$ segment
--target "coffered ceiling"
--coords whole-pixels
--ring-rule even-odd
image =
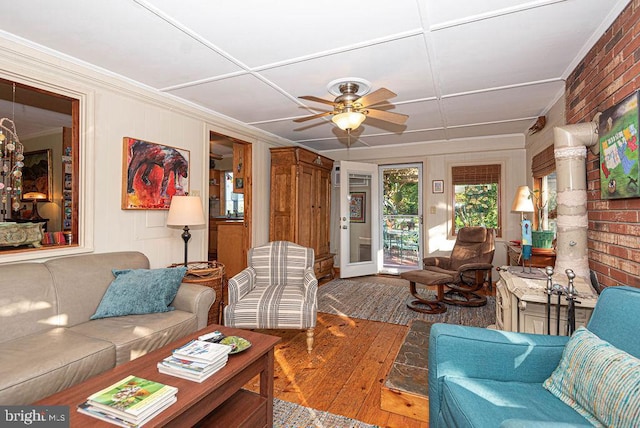
[[[489,135],[522,134],[563,94],[565,78],[624,8],[629,0],[328,0],[320,1],[280,0],[63,0],[24,0],[5,2],[0,19],[0,27],[8,38],[19,38],[147,86],[276,135],[321,151],[346,147],[347,135],[327,118],[296,124],[293,119],[311,114],[328,106],[296,98],[305,94],[333,100],[327,89],[328,82],[345,77],[356,77],[371,82],[371,91],[384,87],[398,94],[385,109],[410,116],[405,125],[397,126],[369,118],[351,135],[351,147],[391,145]]]

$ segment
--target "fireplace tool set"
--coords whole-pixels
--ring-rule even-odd
[[[568,278],[568,284],[566,288],[559,284],[553,284],[552,278],[554,271],[553,267],[548,266],[544,269],[547,276],[547,282],[545,292],[547,295],[546,314],[547,322],[547,334],[551,335],[551,307],[552,295],[557,295],[556,314],[556,335],[560,334],[561,299],[564,294],[568,303],[567,314],[567,335],[571,335],[576,330],[575,311],[575,304],[580,302],[576,300],[577,296],[574,284],[575,274],[572,269],[566,269],[565,272]]]

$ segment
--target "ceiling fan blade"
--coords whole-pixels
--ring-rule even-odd
[[[360,104],[364,107],[377,104],[381,102],[397,96],[395,93],[385,88],[381,88],[360,98],[355,102]]]
[[[408,119],[408,115],[386,111],[372,109],[368,109],[367,116],[395,124],[400,125],[404,125],[407,119]]]
[[[332,105],[336,104],[332,101],[317,97],[313,96],[301,96],[298,98],[302,99],[318,102],[330,105],[334,106]]]
[[[324,112],[308,116],[300,118],[295,119],[292,121],[297,122],[302,122],[318,118],[329,115],[333,113],[332,111],[328,111]]]

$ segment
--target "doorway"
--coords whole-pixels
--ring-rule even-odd
[[[378,167],[374,164],[359,163],[346,161],[340,161],[338,166],[340,174],[340,278],[347,278],[378,273],[380,261],[378,226],[379,217],[378,200]]]
[[[422,164],[399,164],[380,166],[379,170],[380,182],[380,193],[382,210],[381,227],[383,261],[381,271],[382,273],[398,274],[406,270],[418,269],[421,265],[423,234],[422,193]]]
[[[209,209],[208,252],[209,260],[216,260],[224,265],[227,278],[232,277],[246,267],[247,253],[251,246],[252,226],[251,210],[252,200],[252,147],[250,143],[210,131],[209,147]]]

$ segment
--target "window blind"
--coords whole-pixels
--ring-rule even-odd
[[[532,162],[532,177],[537,178],[543,177],[550,174],[556,170],[555,162],[554,149],[554,145],[551,145],[533,157]]]
[[[452,167],[452,185],[477,184],[500,183],[501,165],[472,165],[470,166],[456,166]]]

